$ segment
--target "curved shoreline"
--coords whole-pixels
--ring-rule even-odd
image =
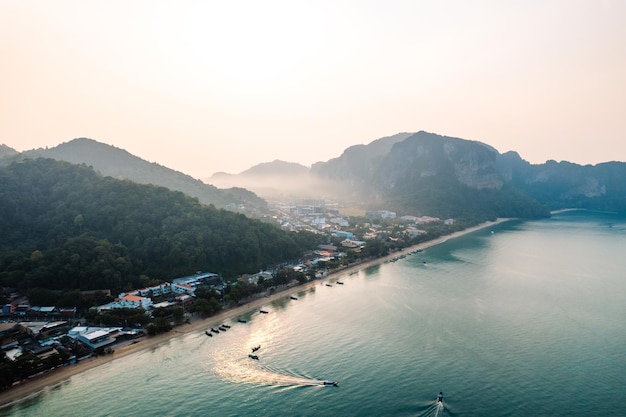
[[[47,390],[66,382],[73,376],[126,356],[148,349],[153,349],[177,337],[193,332],[200,332],[261,307],[266,304],[289,296],[295,291],[306,290],[319,284],[319,280],[314,280],[304,284],[284,288],[270,295],[252,300],[243,305],[224,310],[216,315],[203,319],[195,319],[189,324],[185,324],[175,327],[171,332],[151,337],[145,336],[133,342],[115,348],[113,354],[86,359],[74,365],[69,365],[10,388],[0,394],[0,408],[4,408],[23,400],[34,397]],[[420,249],[425,249],[473,232],[514,219],[502,218],[492,222],[488,222],[406,248],[383,257],[378,258],[352,265],[340,270],[333,271],[323,278],[338,278],[383,263],[398,256]]]

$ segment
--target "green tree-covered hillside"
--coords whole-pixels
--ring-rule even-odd
[[[200,204],[197,199],[157,186],[140,184],[101,176],[88,167],[47,159],[37,159],[16,163],[0,168],[0,281],[2,285],[27,289],[37,287],[58,290],[107,288],[115,291],[139,287],[153,280],[168,280],[200,270],[220,273],[227,277],[246,272],[255,272],[266,266],[299,257],[303,251],[312,247],[317,237],[306,233],[287,233],[270,224],[247,218],[243,215]]]

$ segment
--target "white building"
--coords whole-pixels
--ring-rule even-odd
[[[125,308],[141,308],[147,310],[152,307],[153,302],[150,298],[133,295],[128,295],[120,294],[122,295],[113,302],[97,307],[97,311]]]

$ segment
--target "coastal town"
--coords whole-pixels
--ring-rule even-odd
[[[281,228],[294,231],[305,230],[328,236],[327,243],[321,244],[292,263],[277,265],[270,269],[227,279],[217,273],[196,271],[187,276],[177,277],[162,283],[113,295],[110,289],[101,289],[102,298],[108,301],[81,312],[76,307],[31,305],[27,297],[8,288],[4,289],[6,302],[2,308],[2,321],[0,325],[0,347],[3,357],[0,379],[5,390],[17,385],[22,385],[67,366],[78,366],[87,359],[112,355],[119,349],[183,325],[212,316],[197,309],[198,292],[210,293],[221,303],[215,312],[234,308],[289,287],[326,277],[330,274],[383,257],[393,261],[403,254],[403,249],[454,231],[454,221],[425,216],[419,217],[406,215],[397,218],[395,213],[387,210],[368,212],[358,222],[340,215],[336,205],[312,204],[276,205],[271,220]],[[255,288],[254,293],[239,300],[226,296],[237,284]],[[154,332],[154,319],[167,322],[165,328]],[[112,312],[118,321],[103,323],[101,317]],[[287,281],[278,279],[280,271],[289,271]],[[373,246],[384,249],[377,252],[370,251]]]

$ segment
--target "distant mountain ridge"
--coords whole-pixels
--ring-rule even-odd
[[[388,209],[408,214],[459,217],[465,216],[480,219],[499,217],[535,217],[548,215],[548,211],[566,208],[581,208],[597,210],[626,211],[626,162],[612,162],[584,166],[568,162],[549,162],[534,165],[524,160],[515,152],[500,153],[490,145],[477,141],[451,137],[421,131],[416,133],[401,133],[375,140],[368,144],[351,146],[338,157],[325,162],[317,162],[310,168],[300,164],[277,160],[256,165],[238,174],[215,173],[208,181],[225,189],[219,189],[176,171],[140,159],[123,150],[88,139],[77,139],[50,149],[41,149],[19,153],[6,146],[0,147],[0,165],[26,158],[45,157],[89,165],[104,175],[132,180],[139,183],[159,185],[197,197],[202,203],[225,207],[243,205],[266,208],[266,202],[254,193],[266,198],[310,198],[346,201],[366,209]]]
[[[270,162],[258,164],[238,174],[230,174],[221,172],[213,174],[207,181],[220,187],[243,187],[253,191],[266,198],[277,198],[294,197],[317,198],[327,197],[332,198],[337,194],[336,184],[312,175],[309,168],[300,164],[278,160]]]
[[[319,185],[314,189],[328,191],[335,198],[360,202],[366,209],[385,208],[414,214],[462,216],[471,213],[488,213],[490,217],[497,216],[533,217],[547,215],[548,210],[567,208],[583,208],[599,210],[626,211],[626,163],[618,162],[582,166],[574,163],[549,161],[544,164],[533,165],[524,160],[515,152],[500,153],[490,145],[477,141],[451,137],[421,131],[416,133],[403,133],[378,139],[366,145],[356,145],[348,148],[337,158],[313,164],[307,178],[301,166],[297,176],[283,169],[287,163],[268,163],[228,177],[232,185],[254,176],[257,182],[280,182],[298,178],[306,189],[312,181]],[[291,186],[291,192],[298,188]],[[262,195],[262,190],[254,189]]]
[[[198,198],[201,203],[214,205],[219,208],[235,208],[243,205],[258,211],[267,211],[267,203],[252,192],[239,188],[234,188],[222,190],[179,172],[157,164],[146,161],[129,153],[125,150],[87,138],[78,138],[51,148],[30,150],[20,153],[10,153],[0,162],[7,164],[12,161],[28,158],[47,158],[91,166],[98,172],[105,176],[110,176],[117,179],[126,179],[141,184],[150,184],[162,186]]]
[[[330,161],[313,165],[312,170],[315,175],[338,181],[348,181],[361,196],[366,196],[378,206],[388,205],[402,210],[433,211],[457,215],[471,210],[473,206],[475,211],[491,211],[499,216],[540,214],[537,203],[551,210],[574,207],[601,210],[626,211],[626,163],[613,162],[591,166],[583,166],[567,162],[557,163],[551,160],[544,164],[533,165],[524,160],[515,152],[501,154],[491,146],[481,142],[438,135],[421,131],[404,138],[401,136],[389,141],[391,148],[383,156],[377,141],[358,149],[361,157],[356,158],[346,151],[342,156]],[[361,164],[364,160],[370,161],[366,168]]]
[[[19,152],[14,149],[7,146],[3,144],[0,144],[0,158],[2,158],[8,156],[12,156],[18,154]]]

